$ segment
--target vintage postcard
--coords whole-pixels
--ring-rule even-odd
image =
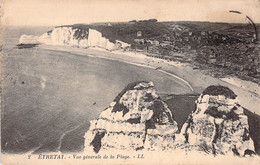
[[[260,10],[260,0],[21,0],[2,0],[1,5],[0,47],[1,59],[1,165],[16,165],[53,164],[58,165],[91,164],[182,164],[186,165],[193,164],[260,164]]]

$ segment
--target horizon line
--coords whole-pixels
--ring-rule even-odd
[[[134,18],[133,20],[127,21],[101,21],[85,23],[81,22],[77,23],[66,24],[48,25],[31,25],[23,24],[25,25],[11,24],[0,24],[4,27],[19,27],[17,26],[24,27],[44,27],[51,26],[49,27],[56,26],[60,26],[73,25],[82,24],[89,25],[97,23],[128,23],[132,21],[134,21]],[[168,20],[160,21],[157,20],[156,22],[187,22],[208,23],[215,23],[232,24],[251,24],[248,22],[233,22],[211,21],[200,21],[184,20],[180,20],[172,21]],[[145,19],[143,20],[136,20],[136,22],[148,20],[150,19]],[[253,22],[256,24],[260,24],[260,22]],[[153,19],[152,17],[151,19]]]

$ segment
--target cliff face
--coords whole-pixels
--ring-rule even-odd
[[[93,47],[99,47],[104,48],[108,50],[112,50],[117,49],[117,45],[109,41],[107,38],[104,37],[103,38],[101,33],[93,29],[89,29],[88,44],[88,46]]]
[[[44,34],[39,37],[39,40],[41,43],[53,45],[65,45],[81,47],[88,47],[88,36],[89,32],[87,30],[75,29],[71,28],[73,27],[57,27],[59,28],[54,28],[52,31],[44,33]],[[80,36],[78,35],[76,34],[80,34]]]
[[[63,27],[56,27],[51,31],[47,32],[40,36],[22,35],[19,40],[19,43],[24,44],[28,44],[41,43],[49,45],[68,45],[68,46],[84,48],[91,47],[98,47],[103,48],[109,50],[113,50],[130,47],[130,44],[128,44],[119,40],[116,40],[115,43],[111,42],[106,38],[101,35],[103,34],[96,30],[88,28],[80,29],[81,28]]]
[[[85,135],[85,152],[93,151],[98,152],[101,150],[122,150],[173,151],[175,150],[188,152],[192,151],[217,155],[220,154],[229,154],[242,156],[254,153],[254,145],[252,140],[249,135],[249,129],[247,117],[243,112],[243,108],[239,105],[235,94],[228,88],[220,86],[209,86],[200,96],[196,102],[196,108],[189,116],[182,128],[180,134],[177,134],[177,123],[173,120],[173,116],[167,105],[157,95],[152,82],[138,82],[129,85],[119,94],[111,105],[102,112],[97,120],[91,120],[89,129]]]
[[[149,150],[167,150],[173,147],[175,135],[178,129],[177,124],[173,119],[172,115],[166,104],[162,101],[160,99],[156,93],[152,82],[149,83],[145,82],[139,82],[137,83],[129,84],[116,98],[112,104],[102,112],[97,120],[91,121],[89,130],[85,135],[85,151],[92,151],[99,152],[99,150],[109,150],[113,149],[128,150],[138,150],[142,149]]]
[[[217,154],[233,154],[242,156],[246,154],[250,154],[254,152],[254,144],[252,140],[249,135],[249,128],[247,116],[244,115],[244,110],[239,104],[235,94],[229,89],[225,87],[219,86],[209,86],[199,97],[196,102],[196,110],[191,114],[189,116],[186,122],[183,126],[181,131],[181,135],[183,135],[183,138],[188,145],[196,146],[200,150],[204,151],[208,153]]]

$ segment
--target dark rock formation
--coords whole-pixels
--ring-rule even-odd
[[[92,151],[99,152],[99,150],[109,150],[113,149],[128,150],[138,150],[142,149],[149,150],[167,150],[173,147],[175,135],[178,129],[177,124],[173,119],[173,117],[167,105],[162,101],[160,99],[156,93],[152,82],[139,82],[130,84],[119,94],[111,105],[103,111],[98,119],[91,122],[89,131],[85,135],[85,151]]]
[[[233,154],[243,156],[248,153],[254,152],[254,145],[252,140],[249,135],[249,129],[248,120],[246,115],[244,115],[244,109],[238,104],[238,100],[236,100],[236,96],[233,91],[226,87],[220,86],[210,86],[204,90],[196,102],[196,108],[194,112],[190,114],[186,122],[183,126],[181,132],[187,144],[185,145],[190,145],[195,146],[196,150],[199,150],[214,154]]]

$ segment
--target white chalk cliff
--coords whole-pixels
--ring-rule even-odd
[[[88,42],[87,38],[88,34],[88,31],[76,29],[74,29],[71,27],[57,27],[59,28],[55,28],[50,32],[45,33],[39,37],[39,42],[46,44],[53,45],[65,45],[83,47],[88,47]],[[75,34],[78,30],[79,33],[81,33],[81,38],[77,38],[75,35]]]
[[[20,36],[19,43],[22,44],[26,44],[41,43],[49,45],[68,45],[68,46],[84,48],[91,47],[96,47],[103,48],[109,50],[113,50],[130,47],[130,44],[123,42],[119,40],[116,40],[115,43],[112,42],[108,39],[102,36],[102,35],[103,34],[96,30],[88,28],[88,29],[75,28],[71,27],[56,27],[51,31],[47,32],[40,36],[24,35]]]
[[[92,151],[99,152],[99,150],[111,150],[115,149],[124,150],[140,150],[144,149],[149,151],[160,150],[170,150],[173,146],[175,138],[175,134],[178,130],[177,124],[173,119],[171,112],[166,104],[162,102],[156,93],[152,82],[149,83],[145,82],[139,82],[128,85],[117,97],[111,105],[102,112],[97,120],[91,120],[89,131],[86,132],[85,137],[85,151],[87,152]]]
[[[98,119],[90,121],[90,127],[85,136],[85,152],[114,151],[112,150],[121,151],[141,150],[146,151],[183,151],[187,153],[196,151],[200,153],[216,155],[229,155],[227,154],[242,156],[255,154],[254,143],[249,134],[249,128],[247,116],[244,115],[243,110],[236,99],[236,95],[228,88],[221,86],[209,86],[200,96],[196,102],[196,108],[189,116],[185,124],[183,125],[180,133],[178,133],[177,123],[173,120],[173,115],[167,105],[157,95],[152,82],[139,82],[130,84],[119,94],[111,105],[102,112]]]
[[[244,115],[244,109],[239,105],[235,95],[233,91],[226,87],[220,86],[208,86],[196,101],[196,110],[190,114],[186,122],[182,127],[181,134],[186,143],[200,150],[203,150],[208,153],[217,154],[215,155],[222,154],[233,154],[241,156],[255,152],[254,143],[249,134],[249,130],[248,119],[246,115]]]
[[[88,46],[93,47],[99,47],[104,48],[110,50],[112,50],[117,49],[117,45],[109,41],[107,38],[103,37],[102,38],[102,34],[96,30],[90,29],[89,28],[88,42]]]

